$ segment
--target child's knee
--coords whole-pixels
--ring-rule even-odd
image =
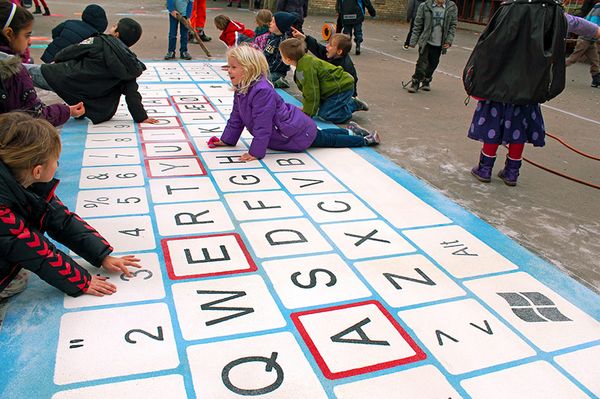
[[[29,276],[29,272],[26,270],[21,270],[13,279],[0,293],[0,298],[7,298],[15,295],[25,290],[28,282]]]

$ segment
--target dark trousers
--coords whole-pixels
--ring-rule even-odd
[[[429,44],[425,44],[424,48],[420,49],[418,59],[416,65],[415,72],[412,78],[416,80],[423,81],[425,80],[430,81],[432,80],[432,76],[439,63],[440,55],[441,57],[442,46],[433,46]]]
[[[350,135],[348,130],[340,128],[331,128],[329,129],[323,129],[317,130],[317,134],[315,139],[311,145],[311,147],[327,147],[329,148],[334,147],[338,148],[353,147],[360,147],[366,145],[363,136],[358,136]]]
[[[342,30],[343,33],[349,35],[352,39],[353,33],[354,35],[354,40],[357,45],[359,45],[363,40],[362,22],[358,24],[348,25],[343,25]]]
[[[412,35],[412,31],[414,26],[414,17],[412,20],[411,18],[409,30],[404,44],[405,46],[409,46]]]
[[[184,25],[179,23],[177,19],[170,15],[169,16],[169,25],[168,48],[168,52],[175,52],[177,39],[177,30],[179,24],[180,26],[180,52],[182,53],[188,51],[188,29]]]

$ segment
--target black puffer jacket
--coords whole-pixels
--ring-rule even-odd
[[[51,88],[64,100],[71,105],[83,100],[86,110],[85,115],[95,124],[110,120],[116,112],[121,95],[125,95],[129,111],[137,123],[149,118],[142,104],[136,80],[146,68],[121,40],[112,36],[101,34],[90,38],[81,43],[67,47],[58,53],[54,64],[45,64],[41,65],[41,71]]]
[[[307,17],[308,7],[308,0],[278,0],[276,4],[276,11],[283,11],[291,13],[296,13],[300,22],[302,22]]]
[[[0,291],[4,289],[22,268],[32,271],[48,283],[69,295],[76,296],[80,295],[88,289],[91,279],[90,274],[65,253],[57,249],[53,243],[44,236],[45,232],[56,241],[61,243],[84,258],[91,264],[97,266],[112,252],[112,248],[101,235],[78,216],[67,209],[53,192],[59,181],[55,179],[49,183],[34,184],[27,189],[23,188],[15,179],[4,163],[0,161]]]
[[[336,11],[339,15],[342,26],[353,25],[363,23],[365,15],[365,8],[371,17],[376,17],[376,11],[370,0],[336,0]]]
[[[45,63],[49,63],[53,62],[57,53],[63,49],[70,45],[79,43],[95,34],[102,33],[106,30],[108,23],[104,9],[97,5],[93,4],[86,7],[82,14],[82,20],[67,20],[56,26],[52,31],[52,36],[53,40],[48,46],[40,59]]]

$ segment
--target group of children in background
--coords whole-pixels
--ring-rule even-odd
[[[111,257],[112,248],[98,232],[64,206],[54,193],[58,181],[54,179],[61,147],[60,137],[56,128],[70,117],[87,117],[95,124],[111,119],[123,94],[135,122],[156,123],[144,110],[136,81],[146,68],[130,49],[141,37],[142,27],[133,19],[123,18],[104,35],[108,22],[103,8],[92,4],[84,10],[81,21],[65,21],[53,30],[53,41],[42,56],[43,66],[22,64],[22,56],[28,48],[33,27],[33,15],[13,2],[0,0],[0,192],[0,300],[23,289],[27,278],[23,269],[33,271],[48,283],[73,296],[85,293],[95,295],[112,294],[117,288],[105,279],[89,273],[47,239],[44,232],[83,257],[93,265],[129,275],[128,266],[139,267],[137,257]],[[249,150],[240,159],[247,162],[263,158],[268,149],[298,152],[311,147],[355,147],[379,144],[380,137],[351,122],[344,128],[318,129],[315,119],[339,123],[348,122],[354,112],[368,110],[368,105],[357,97],[358,76],[350,55],[353,35],[359,55],[365,7],[373,17],[375,12],[368,0],[359,1],[360,9],[355,12],[342,0],[337,1],[342,28],[347,34],[335,33],[325,46],[302,32],[302,15],[295,12],[259,10],[256,18],[257,26],[254,31],[224,15],[215,16],[215,26],[222,32],[220,38],[227,47],[227,69],[234,93],[233,108],[222,136],[209,139],[211,146],[235,146],[245,127],[253,137]],[[471,173],[480,181],[489,182],[497,148],[501,144],[509,144],[509,155],[500,176],[507,185],[516,185],[524,144],[544,145],[544,126],[538,103],[516,104],[480,97],[468,137],[484,142],[479,164]],[[452,43],[456,27],[457,7],[451,0],[425,0],[417,9],[408,46],[419,46],[419,58],[409,90],[427,90],[440,56]],[[191,59],[187,48],[188,32],[179,17],[190,17],[191,3],[186,0],[167,0],[170,23],[167,59],[175,58],[177,30],[180,34],[180,58]],[[293,79],[302,94],[302,108],[285,102],[275,89],[289,87],[286,77],[291,65],[295,67]],[[591,23],[566,15],[569,29],[582,35],[582,41],[600,38],[600,29]],[[45,106],[37,96],[34,86],[54,91],[68,103]],[[44,255],[40,257],[39,246],[44,247]]]

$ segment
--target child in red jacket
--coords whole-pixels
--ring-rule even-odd
[[[228,48],[233,47],[242,42],[250,42],[254,36],[254,31],[246,28],[242,23],[232,20],[227,15],[219,15],[214,18],[214,22],[217,29],[221,31],[220,40],[225,43]]]

